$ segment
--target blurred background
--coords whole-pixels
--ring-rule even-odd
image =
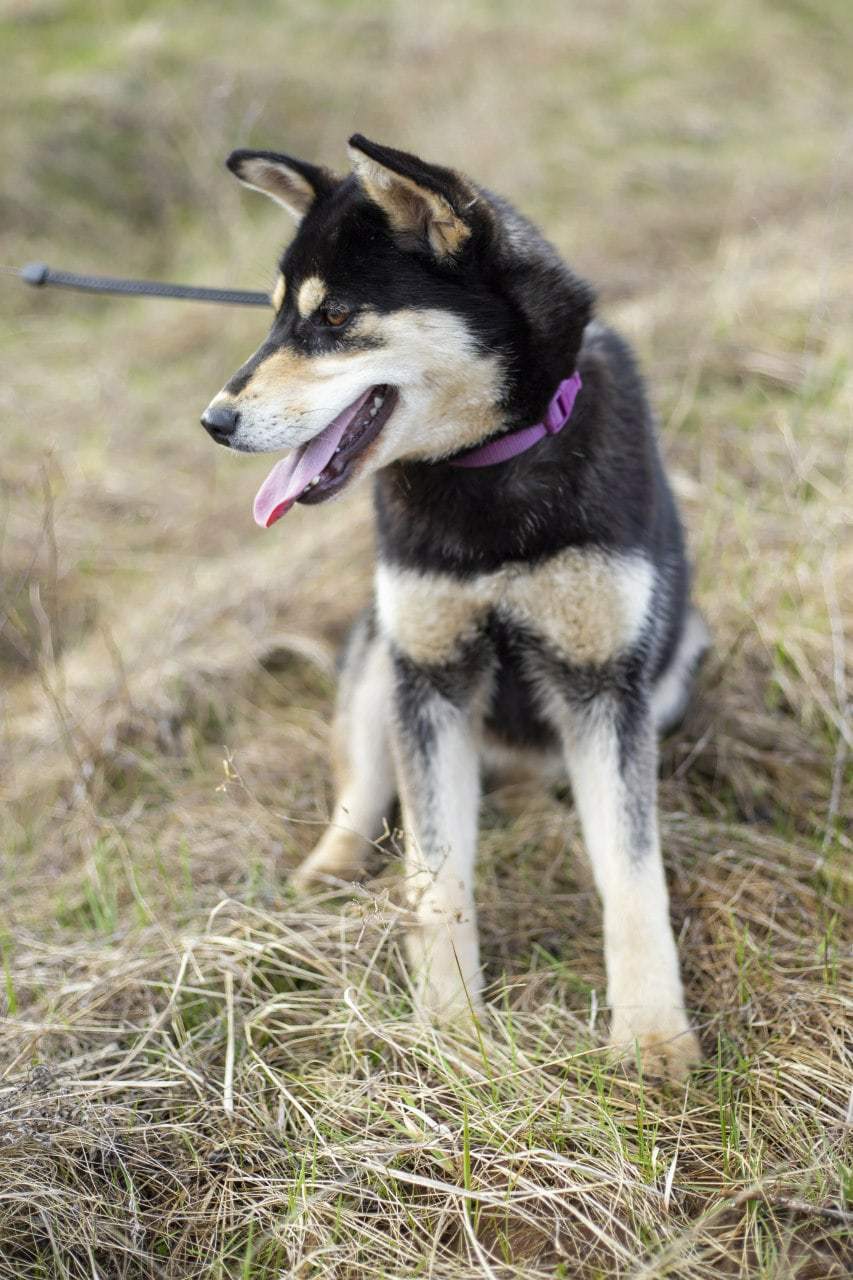
[[[222,163],[233,147],[272,148],[341,169],[351,131],[465,170],[531,215],[599,294],[599,313],[633,341],[645,370],[688,531],[699,601],[716,641],[686,726],[663,748],[662,828],[689,998],[707,1050],[727,1072],[695,1094],[692,1114],[656,1112],[664,1155],[646,1165],[630,1085],[606,1095],[579,1075],[558,1086],[603,1164],[597,1182],[567,1185],[568,1204],[590,1224],[587,1237],[551,1194],[535,1207],[568,1271],[524,1220],[499,1275],[574,1275],[628,1275],[626,1257],[660,1246],[671,1262],[643,1275],[842,1276],[841,1245],[832,1245],[843,1167],[836,1143],[843,1107],[840,919],[849,905],[849,743],[845,665],[853,599],[847,505],[853,393],[853,22],[849,0],[533,0],[520,6],[499,0],[261,0],[237,7],[206,0],[2,0],[0,263],[267,289],[291,223],[270,202],[238,187]],[[414,1050],[400,1021],[366,1054],[337,1057],[344,983],[397,982],[396,955],[362,971],[353,911],[378,922],[380,907],[316,908],[309,931],[286,897],[286,872],[316,839],[330,810],[327,746],[336,647],[369,591],[371,536],[367,491],[318,512],[300,507],[268,533],[253,525],[251,502],[270,460],[234,456],[212,445],[197,420],[213,394],[263,338],[270,317],[258,310],[32,291],[0,273],[0,899],[6,1018],[0,1020],[0,1063],[17,1099],[37,1137],[20,1140],[14,1195],[2,1198],[0,1275],[82,1275],[176,1275],[250,1275],[262,1225],[297,1275],[414,1274],[437,1231],[430,1193],[396,1191],[361,1162],[368,1139],[422,1171],[389,1116]],[[486,792],[478,888],[488,978],[508,982],[493,1023],[514,1010],[506,1044],[547,1065],[591,1034],[604,979],[597,907],[579,858],[579,833],[566,797],[505,786]],[[293,1006],[266,1044],[263,1071],[301,1097],[369,1200],[320,1179],[298,1224],[285,1213],[294,1176],[275,1124],[310,1148],[315,1139],[238,1050],[236,1107],[244,1125],[236,1152],[217,1088],[228,1053],[222,1007],[224,954],[239,1017],[256,1017],[273,989]],[[408,1085],[454,1134],[471,1121],[475,1171],[504,1194],[506,1133],[521,1135],[525,1171],[566,1122],[547,1073],[530,1075],[492,1136],[462,1049],[418,1066]],[[749,1187],[762,1178],[836,1209],[780,1219],[752,1212]],[[44,1061],[75,1080],[78,1130],[27,1072]],[[88,1134],[114,1153],[117,1133],[140,1215],[130,1231],[124,1184],[91,1156]],[[185,929],[200,930],[188,1004],[170,995]],[[254,960],[281,928],[289,967],[267,981]],[[203,923],[224,896],[240,902],[243,924]],[[219,1190],[180,1198],[160,1171]],[[377,858],[378,887],[393,891],[396,838],[389,836],[390,875]],[[277,1189],[242,1180],[254,1153]],[[331,1250],[317,1270],[294,1268],[320,1241]],[[661,1179],[674,1150],[679,1162],[673,1206]],[[722,1218],[715,1207],[740,1181],[745,1199]],[[470,1222],[440,1245],[459,1258]],[[116,1072],[134,1083],[126,1108],[112,1083]],[[433,1175],[456,1177],[452,1150]],[[442,1275],[499,1274],[460,1264]],[[553,1161],[535,1175],[553,1185]]]
[[[233,146],[271,147],[340,168],[351,130],[461,168],[517,203],[599,289],[600,311],[638,346],[689,528],[699,599],[717,638],[698,721],[667,767],[679,806],[716,816],[768,820],[826,842],[840,815],[843,750],[842,486],[849,447],[853,273],[850,73],[853,32],[847,0],[755,0],[564,3],[395,3],[177,4],[34,0],[4,4],[2,263],[41,259],[64,268],[265,289],[291,225],[272,204],[239,188],[222,165]],[[334,648],[369,588],[368,494],[362,492],[319,514],[300,510],[269,534],[252,525],[251,498],[268,465],[214,448],[198,424],[199,410],[266,332],[264,312],[175,302],[104,300],[57,292],[36,293],[3,276],[2,627],[7,862],[3,897],[12,916],[54,921],[57,892],[79,903],[108,816],[134,840],[155,898],[167,892],[149,846],[186,850],[194,885],[237,891],[254,877],[272,890],[329,810],[325,750]]]

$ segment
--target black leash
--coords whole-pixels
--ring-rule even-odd
[[[271,305],[270,296],[265,292],[215,288],[81,274],[55,270],[42,263],[30,263],[21,269],[5,268],[6,272],[17,276],[28,284],[38,287],[50,286],[88,292],[137,296],[148,296],[236,305],[266,307]]]

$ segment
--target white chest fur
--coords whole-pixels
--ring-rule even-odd
[[[377,605],[381,628],[399,650],[421,665],[442,664],[452,660],[466,642],[474,639],[488,614],[493,611],[535,633],[569,661],[576,664],[602,664],[637,641],[649,613],[655,576],[650,563],[640,555],[612,555],[599,550],[569,548],[533,567],[512,564],[465,581],[435,573],[426,573],[379,564],[376,577]]]

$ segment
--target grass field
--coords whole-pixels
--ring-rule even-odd
[[[635,342],[648,377],[689,532],[698,598],[716,638],[688,724],[662,751],[661,803],[664,846],[687,990],[707,1061],[684,1088],[664,1088],[607,1066],[600,915],[567,797],[509,786],[485,796],[478,893],[491,996],[480,1042],[413,1024],[402,957],[396,832],[389,832],[367,885],[295,902],[285,880],[329,816],[328,738],[335,648],[369,590],[371,533],[366,493],[317,513],[303,508],[265,535],[251,523],[251,498],[270,461],[233,458],[207,441],[197,415],[266,330],[263,312],[31,293],[1,274],[3,415],[0,637],[3,772],[0,781],[0,1278],[73,1280],[211,1277],[435,1277],[828,1280],[850,1274],[853,1208],[848,660],[853,559],[845,499],[853,415],[853,22],[847,0],[598,0],[593,4],[262,2],[247,7],[120,0],[3,2],[1,261],[265,288],[288,225],[267,202],[239,190],[221,164],[233,145],[272,146],[340,167],[352,129],[467,169],[533,215],[600,294],[600,311]]]

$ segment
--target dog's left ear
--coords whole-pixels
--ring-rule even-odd
[[[301,221],[317,198],[332,191],[339,181],[334,174],[325,169],[281,154],[267,151],[236,150],[228,157],[227,166],[241,182],[267,195],[285,208],[297,222]]]
[[[349,152],[355,174],[365,194],[385,212],[394,231],[420,245],[426,244],[439,259],[448,259],[459,253],[471,235],[473,224],[471,213],[478,200],[477,192],[460,176],[448,169],[429,164],[410,154],[374,143],[358,133],[349,139]]]

